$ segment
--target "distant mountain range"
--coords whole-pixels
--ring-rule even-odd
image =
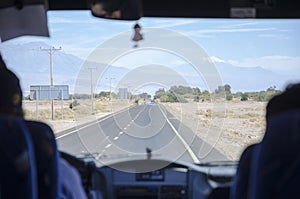
[[[233,91],[256,91],[265,90],[271,86],[275,86],[282,91],[288,83],[290,81],[298,79],[298,81],[300,80],[296,73],[295,76],[285,75],[278,74],[271,71],[265,69],[259,66],[255,67],[242,67],[234,66],[230,64],[226,63],[217,63],[216,65],[219,72],[224,83],[224,84],[228,84],[232,86]]]
[[[40,42],[34,42],[32,43],[20,44],[16,45],[12,44],[5,44],[1,45],[1,52],[2,56],[8,67],[17,73],[21,80],[22,87],[25,92],[29,91],[30,85],[50,85],[50,57],[49,52],[45,51],[41,51],[40,48],[45,49],[52,47]],[[83,61],[77,57],[70,54],[67,54],[62,51],[55,51],[53,54],[53,68],[54,84],[74,84],[75,78]]]
[[[52,47],[42,42],[30,42],[32,43],[18,44],[19,45],[11,44],[4,44],[0,46],[0,51],[5,62],[7,66],[11,69],[19,76],[21,80],[21,84],[24,94],[28,94],[30,89],[30,85],[50,85],[50,57],[49,52],[44,49],[48,49]],[[80,59],[80,58],[70,54],[65,53],[62,48],[62,50],[53,51],[52,59],[53,73],[54,84],[59,85],[70,85],[70,92],[73,92],[74,86],[80,69],[84,63],[84,60]],[[113,67],[108,71],[113,77],[118,77],[122,74],[127,72],[129,69],[118,67]],[[107,90],[109,89],[109,83],[103,88]],[[88,65],[95,65],[95,63],[91,63]],[[109,76],[108,74],[105,76]]]
[[[30,85],[50,85],[50,80],[49,67],[50,59],[49,52],[40,50],[52,47],[42,42],[31,42],[33,43],[17,44],[2,44],[0,47],[1,53],[8,67],[15,71],[20,78],[21,76],[21,82],[24,94],[28,94]],[[264,90],[271,86],[275,86],[280,89],[283,89],[287,82],[287,80],[296,79],[296,76],[288,76],[280,75],[260,67],[240,67],[231,65],[231,64],[217,62],[219,63],[215,63],[224,84],[228,84],[231,85],[232,91],[255,91]],[[70,91],[73,92],[75,82],[79,71],[84,62],[85,61],[73,55],[65,53],[62,49],[53,53],[53,66],[54,84],[65,84],[70,85]],[[118,82],[130,70],[126,68],[111,66],[106,73],[104,78],[113,77],[115,78],[114,82]],[[199,78],[193,74],[186,74],[185,78],[188,79],[188,83],[193,87],[197,86],[201,88],[203,83],[199,83]],[[108,90],[109,88],[108,80],[105,85],[102,86],[102,89]]]

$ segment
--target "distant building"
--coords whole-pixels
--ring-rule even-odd
[[[119,94],[118,92],[119,96],[119,99],[123,100],[127,100],[128,98],[128,89],[126,88],[119,88]]]

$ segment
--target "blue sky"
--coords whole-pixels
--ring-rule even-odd
[[[142,18],[138,23],[144,28],[161,28],[176,31],[190,38],[196,42],[206,51],[209,56],[213,57],[215,61],[223,61],[240,66],[261,66],[273,71],[287,73],[292,70],[292,74],[300,68],[300,20],[262,20],[244,19],[240,20],[236,19],[184,19],[174,18],[170,19],[166,18]],[[65,53],[73,54],[84,59],[99,45],[108,39],[123,32],[131,31],[135,22],[107,20],[92,17],[88,11],[58,11],[54,12],[48,12],[48,22],[51,38],[34,38],[35,41],[40,40],[54,46],[62,46]],[[12,42],[26,42],[32,40],[32,37],[23,37]]]
[[[277,74],[294,75],[300,74],[300,20],[250,19],[204,19],[182,18],[142,18],[138,22],[142,27],[142,32],[146,41],[139,42],[142,47],[144,42],[147,41],[147,28],[165,29],[174,31],[196,42],[207,54],[213,62],[220,62],[242,67],[253,67],[260,66]],[[24,43],[34,41],[41,41],[56,47],[62,47],[63,52],[75,55],[84,60],[88,59],[98,46],[104,43],[108,40],[128,31],[133,32],[133,27],[136,21],[122,21],[94,18],[89,11],[52,11],[48,13],[48,24],[50,32],[50,38],[38,37],[22,37],[6,42],[9,43]],[[117,61],[116,65],[130,68],[130,65],[141,65],[145,60],[146,54],[154,60],[155,64],[160,64],[165,65],[170,63],[181,65],[183,60],[174,58],[165,54],[153,53],[146,52],[138,54],[135,58],[133,54]],[[166,41],[173,45],[177,41],[171,39],[166,36]],[[131,41],[130,34],[127,41]]]

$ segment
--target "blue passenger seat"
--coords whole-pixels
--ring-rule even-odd
[[[251,166],[254,150],[258,150],[259,144],[254,144],[249,146],[243,151],[243,152],[240,159],[235,177],[233,179],[232,186],[230,192],[231,199],[240,199],[247,198],[248,196],[248,189],[250,177],[250,172]]]
[[[228,187],[219,187],[214,189],[213,189],[211,193],[208,195],[207,199],[229,199],[230,197],[230,188]]]
[[[20,199],[18,198],[26,199],[36,199],[37,197],[36,171],[35,166],[35,159],[33,146],[25,124],[23,119],[5,116],[0,116],[0,184],[0,199]]]
[[[279,114],[270,118],[267,127],[266,133],[262,141],[260,146],[253,155],[251,168],[249,194],[251,199],[272,199],[287,198],[292,199],[300,197],[300,190],[299,186],[300,178],[300,110],[294,110]]]
[[[26,121],[26,124],[32,139],[35,152],[37,173],[38,179],[38,190],[39,198],[46,199],[55,199],[59,198],[60,194],[60,182],[58,172],[58,152],[55,137],[53,132],[51,128],[46,124],[40,122],[30,121]]]
[[[300,111],[294,110],[295,111],[290,111],[274,116],[268,121],[266,133],[261,143],[249,146],[243,153],[240,160],[236,176],[235,177],[231,191],[231,199],[247,198],[254,199],[266,199],[287,198],[291,199],[300,197],[300,190],[298,186],[300,179]]]

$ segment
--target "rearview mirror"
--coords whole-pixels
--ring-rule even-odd
[[[109,19],[130,20],[137,20],[141,18],[142,14],[142,1],[140,0],[91,0],[90,6],[91,10],[93,16],[103,18]]]

